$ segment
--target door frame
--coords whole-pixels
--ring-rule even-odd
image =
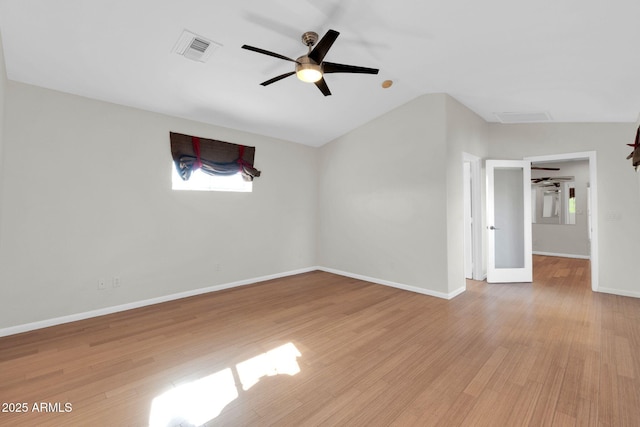
[[[465,279],[473,279],[473,240],[473,231],[475,227],[471,210],[473,205],[471,197],[472,184],[471,179],[471,166],[470,162],[463,162],[463,175],[464,183],[463,187],[464,205],[463,213],[464,229],[464,269]]]
[[[471,215],[473,223],[472,234],[472,242],[463,241],[465,245],[471,242],[472,258],[472,280],[482,281],[486,278],[486,274],[484,270],[484,261],[483,257],[484,237],[483,233],[484,227],[484,223],[482,199],[483,190],[482,167],[482,159],[475,155],[463,152],[463,163],[469,163],[470,167],[471,189],[470,187],[471,201]],[[468,203],[465,197],[464,203]]]
[[[586,152],[580,152],[550,155],[524,157],[524,160],[532,161],[530,163],[546,163],[559,162],[573,160],[587,160],[589,165],[589,182],[591,190],[591,242],[590,247],[591,281],[592,291],[597,292],[599,287],[599,250],[598,227],[598,209],[597,170],[596,151],[588,151]]]

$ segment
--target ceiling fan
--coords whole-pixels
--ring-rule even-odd
[[[575,177],[563,176],[558,177],[550,177],[532,178],[531,180],[532,184],[536,185],[547,186],[559,186],[560,182],[573,181]]]
[[[547,167],[543,167],[531,166],[531,169],[534,170],[544,170],[555,171],[559,171],[560,169],[561,168]]]
[[[332,95],[322,75],[330,73],[345,73],[378,74],[378,69],[349,65],[335,63],[324,61],[324,58],[340,33],[331,29],[318,41],[318,34],[311,31],[305,32],[301,37],[302,43],[308,47],[308,53],[299,57],[295,60],[283,55],[245,44],[241,48],[296,63],[295,70],[278,76],[261,83],[262,86],[266,86],[290,76],[296,74],[299,79],[305,82],[314,83],[323,94],[325,96]]]

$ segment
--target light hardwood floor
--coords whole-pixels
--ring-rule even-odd
[[[180,397],[187,399],[181,413],[197,422],[197,409],[210,410],[202,417],[211,417],[216,405],[214,391],[228,390],[226,408],[206,426],[281,425],[414,426],[522,426],[640,426],[640,300],[590,292],[588,261],[535,256],[533,284],[491,284],[469,281],[466,293],[448,301],[321,272],[310,273],[21,334],[0,339],[0,402],[28,403],[28,413],[0,413],[0,425],[101,426],[148,425],[154,417],[186,426],[188,420],[161,414],[177,405]],[[71,403],[71,413],[40,413],[31,411],[36,402]],[[246,376],[246,365],[257,367],[257,376],[267,373],[253,386]]]

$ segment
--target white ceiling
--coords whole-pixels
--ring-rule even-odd
[[[0,21],[8,79],[65,92],[279,138],[317,147],[420,95],[428,93],[448,93],[488,121],[496,121],[495,112],[548,112],[555,122],[634,122],[640,110],[640,24],[640,0],[549,0],[527,1],[499,0],[328,0],[208,0],[0,0]],[[330,28],[341,33],[325,60],[380,69],[380,75],[332,74],[325,77],[333,95],[325,98],[313,84],[302,83],[293,76],[264,88],[258,83],[294,69],[292,63],[241,49],[244,43],[295,58],[307,52],[299,37],[309,29],[322,35]],[[223,45],[206,64],[195,62],[171,52],[184,28]],[[390,89],[380,88],[385,78],[395,81]]]

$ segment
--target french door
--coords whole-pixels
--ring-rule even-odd
[[[529,161],[523,160],[486,160],[487,187],[486,191],[487,199],[487,282],[492,283],[519,282],[532,282],[531,192],[531,165]]]

